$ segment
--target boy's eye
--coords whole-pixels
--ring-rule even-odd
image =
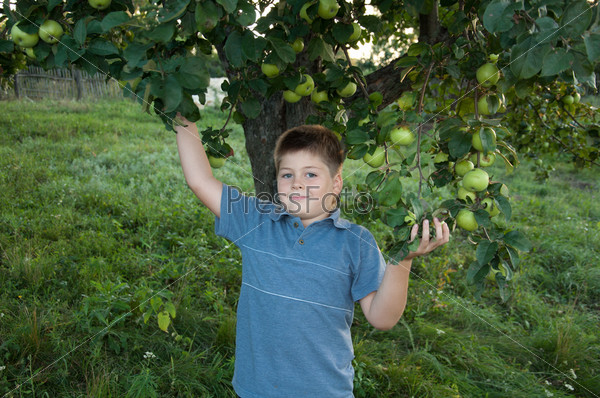
[[[309,172],[305,175],[307,175],[307,177],[312,178],[316,177],[317,175],[314,173]]]
[[[286,179],[291,178],[291,174],[290,173],[286,173],[286,174],[281,175],[281,179],[282,178]]]

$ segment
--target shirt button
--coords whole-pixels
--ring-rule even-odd
[[[302,239],[300,239],[299,242],[300,245],[303,245],[304,244],[304,240]]]
[[[299,226],[299,223],[298,222],[294,222],[293,226],[296,228],[300,227]]]

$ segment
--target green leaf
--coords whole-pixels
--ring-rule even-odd
[[[259,101],[256,97],[250,97],[245,100],[245,101],[241,103],[241,106],[242,110],[247,117],[253,119],[257,117],[260,114],[261,110],[261,105]]]
[[[112,12],[106,15],[103,19],[101,23],[102,31],[107,32],[114,27],[121,25],[130,21],[130,17],[126,12],[122,11],[118,11],[116,12]]]
[[[164,303],[164,307],[167,312],[169,313],[170,317],[174,319],[176,316],[176,310],[175,306],[172,301],[168,301]]]
[[[181,102],[183,97],[182,89],[179,83],[174,75],[168,75],[165,81],[163,98],[165,108],[163,112],[167,113],[175,111]]]
[[[375,170],[370,173],[369,173],[365,179],[365,183],[372,189],[376,189],[383,180],[385,176],[385,175],[382,171],[378,170]]]
[[[240,25],[245,26],[249,26],[253,24],[256,20],[256,11],[252,4],[243,0],[238,2],[238,6],[241,12],[238,13],[235,18]]]
[[[63,3],[63,0],[49,0],[48,2],[47,9],[48,13],[49,13],[57,6]]]
[[[6,53],[12,53],[14,50],[14,42],[11,40],[0,40],[0,54],[1,52]]]
[[[227,58],[233,67],[239,68],[243,66],[245,59],[244,61],[242,46],[242,37],[239,31],[233,31],[228,37],[224,46],[225,53]]]
[[[509,200],[505,197],[501,195],[499,195],[495,197],[496,202],[500,211],[501,211],[504,216],[506,221],[510,219],[512,215],[512,211],[511,206]]]
[[[123,51],[123,57],[127,60],[127,64],[130,69],[137,67],[146,62],[146,51],[151,48],[152,44],[144,44],[130,43]]]
[[[191,0],[171,0],[163,3],[163,6],[160,10],[158,17],[158,22],[162,24],[180,18],[185,12],[190,1]]]
[[[472,262],[467,271],[467,283],[471,285],[476,284],[482,282],[489,272],[490,268],[489,264],[480,264],[479,261]]]
[[[520,263],[520,259],[519,254],[517,250],[509,246],[505,246],[505,248],[508,254],[510,262],[511,267],[512,265],[512,270],[516,270],[518,266]]]
[[[222,15],[222,9],[218,7],[211,1],[207,1],[205,2],[199,2],[196,4],[195,15],[195,19],[197,28],[199,32],[204,33],[211,32],[217,24],[219,20]]]
[[[482,127],[480,130],[479,135],[483,149],[484,155],[492,152],[496,150],[496,145],[495,134],[491,128]],[[498,103],[496,103],[495,106],[496,110],[498,107]],[[493,97],[497,100],[498,101],[497,97]],[[489,96],[488,99],[489,101]],[[496,111],[491,111],[494,112]]]
[[[159,25],[153,28],[145,33],[146,37],[152,41],[156,42],[167,43],[172,39],[176,32],[176,21],[168,23]]]
[[[522,42],[516,45],[512,48],[510,70],[520,79],[527,79],[532,77],[538,73],[542,69],[544,57],[550,49],[550,43],[540,44],[532,37],[528,37]]]
[[[208,87],[210,83],[210,76],[208,71],[206,68],[206,63],[204,59],[200,57],[186,57],[183,62],[179,70],[179,74],[180,78],[178,80],[183,87],[191,89],[204,89]]]
[[[486,240],[482,240],[478,245],[476,251],[476,258],[479,264],[482,266],[489,263],[495,256],[498,249],[498,243]]]
[[[158,312],[163,303],[162,298],[158,297],[159,296],[155,296],[150,299],[150,303],[152,308],[155,312]]]
[[[405,208],[391,208],[386,211],[384,217],[384,223],[393,228],[399,226],[403,225],[405,223],[404,218],[409,214]]]
[[[383,188],[378,192],[376,194],[376,198],[380,205],[385,206],[392,206],[396,205],[401,198],[402,192],[402,188],[401,183],[396,173],[391,173],[388,177],[383,184]]]
[[[232,13],[236,11],[237,5],[238,0],[217,0],[217,3],[221,5],[225,10],[228,13]]]
[[[490,33],[505,32],[509,31],[514,26],[513,18],[514,10],[523,10],[523,5],[522,1],[494,0],[486,7],[483,16],[483,22],[484,26]]]
[[[272,37],[267,37],[267,41],[270,43],[273,48],[274,52],[278,55],[281,60],[286,63],[293,63],[296,58],[296,54],[290,44],[283,40],[278,38]]]
[[[545,56],[543,60],[543,65],[541,73],[541,76],[551,76],[556,75],[571,67],[574,58],[572,54],[563,48],[554,48],[548,52]]]
[[[90,53],[102,56],[105,56],[119,53],[119,50],[110,42],[103,39],[93,39],[88,46],[87,51]]]
[[[331,45],[327,43],[319,36],[314,36],[310,41],[307,47],[307,52],[311,61],[317,59],[319,57],[325,61],[330,62],[335,62],[335,57]]]
[[[364,144],[360,144],[352,147],[349,151],[347,155],[348,158],[351,159],[357,160],[358,159],[362,159],[364,155],[368,152],[368,145]]]
[[[244,54],[246,58],[253,61],[258,62],[261,57],[266,44],[265,38],[259,37],[255,37],[253,33],[249,31],[245,31],[242,37],[242,47]]]
[[[458,159],[464,156],[470,151],[471,147],[471,143],[472,139],[471,134],[461,129],[455,129],[452,134],[448,146],[449,151],[450,155]]]
[[[158,324],[159,328],[165,332],[167,332],[167,330],[171,322],[171,320],[168,312],[167,311],[163,311],[157,314],[158,320]]]
[[[85,39],[87,35],[87,30],[86,21],[84,18],[80,19],[79,19],[75,25],[74,29],[73,36],[76,42],[81,46],[85,43]]]
[[[570,0],[561,18],[561,28],[559,32],[560,35],[572,38],[576,38],[585,32],[590,24],[592,19],[592,9],[586,0]]]
[[[531,250],[532,246],[531,244],[524,234],[519,231],[514,230],[509,232],[504,235],[504,239],[505,244],[509,245],[521,251],[527,252]]]
[[[369,140],[369,136],[367,132],[363,130],[359,129],[355,129],[349,131],[346,136],[346,143],[350,145],[354,145],[363,143]]]
[[[600,34],[596,33],[591,34],[587,32],[583,37],[586,48],[589,61],[593,63],[600,59]]]
[[[352,34],[354,30],[352,24],[336,23],[332,29],[332,33],[336,41],[340,43],[346,43]]]

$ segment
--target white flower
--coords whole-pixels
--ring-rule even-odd
[[[552,397],[555,395],[549,391],[545,389],[544,390],[545,392],[547,397]]]
[[[0,366],[0,371],[4,371],[2,370],[6,369],[6,366]]]
[[[573,379],[577,379],[577,375],[575,373],[574,369],[570,369],[569,371]]]
[[[436,328],[436,331],[438,335],[442,335],[445,334],[445,331],[441,330]]]
[[[547,385],[551,385],[551,383],[547,380],[545,380],[545,382]]]
[[[565,383],[564,386],[568,389],[572,391],[574,391],[574,387],[572,385]]]
[[[147,359],[151,359],[156,358],[156,355],[149,351],[148,351],[144,354],[144,358]]]

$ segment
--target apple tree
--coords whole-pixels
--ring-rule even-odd
[[[400,258],[410,250],[409,233],[412,224],[436,215],[462,230],[475,245],[475,258],[466,276],[480,294],[489,273],[493,275],[504,298],[508,284],[519,264],[519,251],[528,250],[530,245],[523,233],[511,229],[510,188],[488,170],[494,162],[503,162],[510,171],[519,164],[519,155],[537,159],[545,153],[567,152],[579,166],[598,165],[600,130],[594,108],[580,101],[581,96],[595,91],[600,48],[600,16],[597,1],[575,0],[512,1],[498,0],[444,0],[438,1],[348,0],[160,0],[146,1],[116,0],[21,0],[3,2],[0,60],[4,79],[29,62],[48,68],[73,66],[120,81],[127,96],[135,96],[145,111],[156,113],[170,130],[179,112],[193,122],[203,117],[192,97],[197,95],[203,103],[209,82],[208,58],[216,54],[227,75],[221,109],[243,126],[257,194],[274,192],[275,170],[271,160],[276,138],[286,129],[305,123],[320,123],[334,130],[345,143],[349,159],[363,159],[370,172],[354,190],[370,194],[375,208],[365,216],[380,219],[392,229],[396,241],[389,249],[390,255]],[[202,132],[208,153],[214,159],[230,156],[226,126],[214,126]],[[357,65],[349,55],[349,49],[368,44],[385,51],[380,60]],[[448,186],[455,195],[440,202],[438,190]],[[412,192],[403,188],[408,180],[418,180],[418,189]],[[542,176],[550,170],[539,159],[535,164]]]

